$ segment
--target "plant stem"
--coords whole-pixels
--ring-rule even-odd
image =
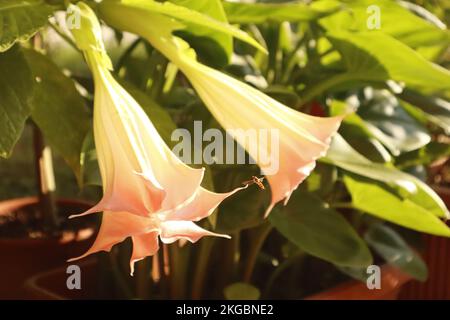
[[[250,283],[251,279],[256,263],[258,255],[267,237],[272,229],[272,225],[268,222],[265,222],[264,224],[252,230],[252,237],[250,245],[249,253],[244,263],[243,272],[243,281]]]
[[[201,240],[199,245],[200,247],[198,253],[197,260],[196,258],[197,263],[194,270],[194,274],[192,286],[191,299],[201,299],[203,292],[204,284],[207,272],[206,271],[208,264],[211,252],[215,239],[211,238],[205,238]]]
[[[118,73],[128,58],[132,53],[135,49],[140,43],[142,39],[141,38],[137,38],[139,39],[134,40],[120,57],[117,62],[115,68],[115,69]]]
[[[36,172],[39,195],[39,206],[44,219],[44,226],[45,230],[53,234],[57,231],[60,225],[55,198],[55,182],[52,159],[51,149],[44,144],[44,139],[40,130],[33,122],[33,140]]]
[[[303,253],[297,253],[281,263],[271,275],[268,280],[265,288],[263,294],[263,298],[266,299],[268,298],[271,290],[275,282],[280,275],[287,269],[296,262],[297,259],[303,259],[304,255]]]
[[[354,209],[354,207],[352,203],[342,202],[336,202],[329,205],[331,206],[329,207],[334,208],[341,208]]]
[[[149,299],[150,295],[150,291],[151,283],[150,273],[151,259],[146,258],[141,261],[136,263],[136,294],[137,298],[142,299]]]
[[[303,103],[309,102],[314,98],[318,96],[327,90],[339,84],[352,80],[356,80],[354,75],[347,73],[341,73],[330,77],[320,82],[316,85],[309,88],[300,93],[300,96]]]
[[[64,40],[73,48],[78,52],[81,54],[82,54],[81,50],[80,50],[72,39],[61,29],[59,25],[49,22],[49,26]]]
[[[159,282],[161,294],[163,298],[167,297],[169,291],[168,290],[168,275],[166,265],[166,253],[167,247],[164,243],[158,251],[158,259],[159,277],[160,275]]]
[[[186,294],[186,288],[187,276],[188,268],[187,263],[189,256],[190,248],[185,246],[180,248],[178,245],[169,246],[170,254],[169,256],[170,260],[170,299],[184,299]]]
[[[129,287],[120,270],[117,260],[117,251],[114,247],[108,255],[110,262],[111,270],[113,274],[113,278],[116,283],[117,284],[120,291],[126,299],[132,299],[133,295],[132,291]]]

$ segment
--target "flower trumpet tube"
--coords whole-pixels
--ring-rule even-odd
[[[180,240],[194,242],[204,236],[212,236],[229,237],[202,229],[193,223],[210,215],[223,200],[239,189],[226,193],[214,193],[201,187],[205,169],[195,169],[188,166],[175,156],[164,142],[148,117],[135,100],[119,85],[110,72],[111,63],[104,50],[99,23],[91,9],[80,2],[73,11],[81,15],[81,27],[72,30],[76,43],[83,52],[93,75],[95,86],[94,109],[94,136],[103,187],[103,197],[97,205],[81,215],[103,211],[102,223],[96,240],[88,252],[79,258],[98,251],[109,251],[113,245],[131,236],[133,243],[133,251],[131,259],[131,271],[135,262],[158,251],[158,236],[164,244]]]
[[[316,117],[298,112],[276,101],[258,90],[223,73],[199,63],[195,58],[195,53],[186,42],[171,33],[175,30],[184,28],[181,23],[161,14],[156,14],[147,7],[143,0],[123,0],[119,2],[104,2],[99,5],[100,15],[109,24],[140,35],[145,38],[184,73],[209,110],[222,126],[249,154],[257,162],[270,184],[272,196],[271,203],[266,212],[266,217],[277,202],[284,200],[285,205],[291,194],[313,169],[318,158],[325,155],[330,143],[331,138],[337,131],[344,116],[324,118]],[[249,130],[277,130],[279,143],[277,148],[271,143],[259,141],[257,147],[249,143],[246,136],[238,133]],[[277,163],[276,170],[259,159],[261,154],[266,154],[269,158]]]

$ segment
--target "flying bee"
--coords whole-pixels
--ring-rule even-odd
[[[262,182],[265,178],[263,177],[259,178],[256,176],[252,176],[252,178],[253,179],[242,182],[243,185],[249,185],[256,184],[260,189],[264,190],[265,188],[265,187]]]

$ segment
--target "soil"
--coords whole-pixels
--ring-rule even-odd
[[[87,228],[91,228],[96,226],[97,215],[92,215],[77,219],[68,219],[69,215],[82,212],[85,208],[81,209],[79,205],[70,205],[66,204],[58,206],[58,215],[60,218],[60,228],[55,232],[50,233],[45,227],[43,216],[37,204],[31,204],[11,213],[0,215],[0,238],[22,238],[41,239],[56,238],[66,233],[76,233]]]

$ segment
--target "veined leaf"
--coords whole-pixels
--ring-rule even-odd
[[[386,149],[373,135],[367,127],[366,122],[356,113],[349,113],[344,119],[339,129],[339,132],[349,144],[368,159],[375,162],[389,162],[393,159],[390,154]],[[347,103],[337,100],[332,100],[329,104],[330,110],[330,116],[344,114],[347,109]]]
[[[49,17],[55,8],[47,4],[42,0],[0,0],[0,52],[8,50],[12,45],[18,41],[23,41],[27,40],[36,33],[39,29],[45,25]]]
[[[33,119],[42,131],[49,145],[52,147],[62,156],[72,169],[81,183],[80,166],[80,156],[82,149],[83,142],[90,126],[91,117],[83,99],[76,89],[73,81],[62,73],[61,71],[53,62],[43,55],[33,50],[26,50],[24,53],[32,72],[34,80],[34,93],[30,102],[32,112],[31,114]]]
[[[407,87],[411,87],[428,91],[446,91],[450,90],[450,71],[430,62],[425,59],[412,49],[399,41],[383,33],[374,31],[370,32],[351,33],[347,32],[329,32],[329,39],[340,53],[346,68],[345,80],[354,80],[356,79],[383,82],[388,80],[392,80],[405,83]]]
[[[431,234],[450,237],[450,228],[434,214],[425,208],[408,198],[405,198],[395,193],[395,191],[390,189],[388,185],[356,175],[346,174],[344,177],[344,182],[350,193],[352,198],[352,203],[355,208],[404,227]]]
[[[5,158],[9,156],[15,144],[21,135],[26,120],[30,114],[30,108],[29,101],[32,95],[33,87],[32,75],[27,63],[21,51],[17,47],[7,52],[0,54],[0,68],[2,75],[0,78],[0,156]]]
[[[366,233],[364,237],[368,244],[382,257],[389,263],[396,266],[405,272],[409,274],[418,280],[425,281],[428,273],[426,265],[419,255],[411,249],[407,243],[403,239],[395,230],[388,226],[378,223],[379,224],[372,225]]]
[[[245,32],[224,22],[219,21],[197,11],[169,2],[164,2],[162,3],[150,0],[121,0],[120,2],[112,1],[104,1],[98,5],[105,8],[109,6],[108,10],[122,10],[126,8],[130,8],[139,9],[150,12],[154,14],[160,14],[177,20],[186,25],[195,25],[207,28],[226,34],[231,35],[236,38],[246,42],[264,52],[267,51],[258,42]]]
[[[374,30],[378,30],[369,24],[375,19],[379,17],[379,30],[384,33],[393,37],[414,49],[426,47],[438,47],[438,52],[445,48],[450,40],[450,33],[446,30],[438,27],[434,24],[422,18],[405,8],[396,1],[388,0],[378,0],[375,2],[371,0],[350,0],[345,2],[345,9],[333,15],[328,16],[320,20],[321,25],[330,31],[340,30],[355,31],[369,31],[371,26]],[[375,10],[379,7],[379,16]]]
[[[195,50],[201,59],[203,58],[214,65],[221,66],[228,64],[229,61],[233,52],[233,39],[231,35],[213,30],[208,27],[200,27],[194,24],[188,24],[186,29],[181,31],[183,38],[185,38]],[[222,4],[221,0],[171,0],[172,3],[200,12],[214,19],[223,23],[228,23]]]
[[[275,208],[269,217],[269,220],[279,232],[303,250],[313,255],[341,266],[366,266],[371,264],[372,258],[369,250],[364,242],[344,217],[333,209],[329,208],[318,198],[312,194],[297,191],[292,196],[287,206],[281,209]]]
[[[431,138],[426,129],[406,112],[396,98],[386,90],[372,90],[370,99],[367,99],[358,109],[358,113],[365,121],[366,128],[396,156],[403,152],[407,152],[421,148],[430,142]]]
[[[299,1],[293,1],[285,3],[254,3],[232,2],[222,2],[228,18],[231,23],[236,23],[240,24],[253,23],[257,24],[269,21],[281,22],[286,21],[294,22],[301,21],[309,21],[316,20],[337,11],[341,5],[338,1],[314,1],[311,6]]]
[[[388,167],[382,164],[371,162],[353,149],[340,135],[336,135],[333,140],[326,157],[320,159],[322,161],[333,164],[348,171],[370,179],[376,182],[382,182],[394,188],[399,189],[403,197],[408,199],[412,202],[438,217],[447,218],[450,216],[445,204],[439,196],[426,184],[417,178],[413,176],[398,170],[392,167]]]

